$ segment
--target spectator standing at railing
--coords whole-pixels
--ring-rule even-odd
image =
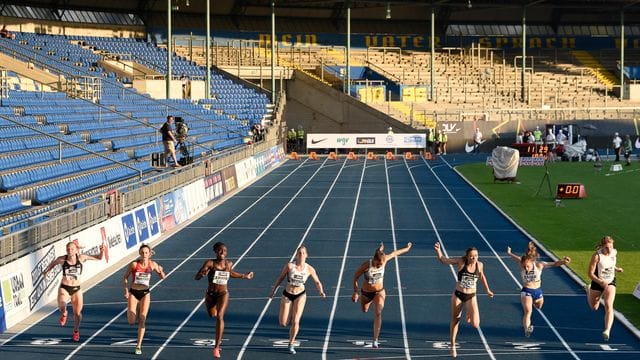
[[[296,133],[297,141],[297,147],[298,151],[302,151],[304,146],[305,131],[301,125],[299,125]]]
[[[536,126],[536,128],[533,132],[534,139],[535,143],[539,145],[542,144],[542,132],[539,128],[539,126]]]
[[[624,147],[624,157],[626,161],[626,166],[630,165],[631,163],[630,158],[633,148],[630,136],[628,133],[626,136],[625,134]]]
[[[442,137],[440,130],[435,130],[435,140],[434,144],[435,152],[436,154],[440,154],[440,148]]]
[[[476,128],[475,131],[473,140],[474,142],[474,152],[475,154],[479,154],[480,150],[479,149],[483,141],[483,136],[479,128]]]
[[[174,121],[174,116],[168,115],[166,121],[160,129],[162,135],[162,139],[164,147],[165,167],[168,167],[169,161],[169,155],[173,156],[174,162],[174,167],[180,167],[175,151],[175,145],[177,141],[174,134],[172,125]]]
[[[443,131],[441,132],[440,151],[442,155],[446,155],[447,154],[446,149],[447,142],[448,140],[448,135],[446,134],[447,133]]]
[[[618,132],[614,132],[614,137],[612,141],[612,145],[614,150],[615,156],[615,162],[619,162],[620,160],[620,155],[622,151],[622,140]]]
[[[15,34],[11,33],[7,28],[6,30],[6,25],[3,25],[2,29],[0,31],[0,37],[3,38],[11,39],[15,39]]]
[[[294,151],[296,147],[296,142],[297,136],[296,131],[292,128],[293,129],[289,129],[287,133],[287,140],[288,152]]]
[[[550,147],[550,148],[555,146],[556,142],[556,137],[553,133],[553,131],[551,128],[549,129],[545,139],[546,144]]]
[[[181,78],[182,84],[182,94],[183,99],[190,99],[191,97],[191,87],[190,78],[186,74],[182,74]]]
[[[434,129],[432,128],[428,128],[427,131],[427,151],[430,153],[434,153],[433,145],[434,145],[435,140]]]

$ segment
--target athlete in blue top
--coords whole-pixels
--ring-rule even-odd
[[[524,313],[522,321],[525,336],[529,337],[533,331],[533,326],[531,322],[532,309],[534,305],[538,310],[542,308],[544,301],[541,285],[541,273],[544,268],[560,266],[570,264],[571,258],[567,257],[552,263],[541,261],[537,261],[538,256],[534,242],[529,242],[526,253],[522,256],[512,253],[511,248],[507,246],[507,253],[519,266],[523,286],[521,290],[521,301]]]

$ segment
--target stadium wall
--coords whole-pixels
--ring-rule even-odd
[[[375,133],[386,132],[390,126],[397,132],[412,133],[417,131],[416,129],[372,108],[356,99],[332,88],[301,71],[296,70],[292,79],[287,81],[287,105],[285,112],[288,128],[296,128],[302,125],[306,132],[325,133]]]
[[[100,245],[106,245],[104,261],[94,261],[86,263],[83,269],[83,283],[106,271],[115,270],[119,261],[136,254],[140,244],[154,244],[170,231],[179,227],[189,220],[197,217],[261,176],[268,170],[281,164],[285,156],[282,147],[274,146],[266,151],[256,154],[150,201],[133,209],[112,217],[101,223],[73,234],[63,239],[0,267],[0,333],[4,332],[56,299],[58,285],[60,281],[61,267],[56,267],[45,278],[41,272],[57,257],[66,254],[66,244],[71,241],[78,243],[85,254],[98,254]]]

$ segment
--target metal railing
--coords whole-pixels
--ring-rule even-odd
[[[46,213],[41,213],[32,217],[27,228],[0,237],[0,266],[87,228],[107,220],[111,214],[111,205],[105,191],[98,196],[58,207]],[[136,182],[116,187],[118,196],[116,214],[127,211],[199,179],[205,175],[205,162],[209,162],[209,168],[217,171],[248,157],[268,149],[278,144],[275,134],[262,142],[210,156],[192,165],[168,174],[164,173],[158,176],[145,178]],[[49,219],[42,222],[36,221],[45,214]]]

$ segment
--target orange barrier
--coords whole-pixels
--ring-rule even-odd
[[[392,152],[388,151],[385,156],[387,160],[395,160],[395,157]]]
[[[368,160],[377,160],[377,156],[372,152],[368,152],[367,157]]]
[[[336,160],[338,159],[338,155],[334,152],[330,152],[328,158],[328,159],[332,160]]]
[[[299,160],[300,158],[298,154],[296,153],[298,152],[291,152],[290,155],[290,159],[295,160]]]
[[[412,153],[410,152],[405,152],[404,156],[406,160],[413,160],[414,158]]]
[[[314,160],[318,160],[318,157],[316,152],[310,152],[309,155],[309,159]]]
[[[347,159],[352,160],[357,160],[357,155],[353,152],[349,152],[347,158]]]

